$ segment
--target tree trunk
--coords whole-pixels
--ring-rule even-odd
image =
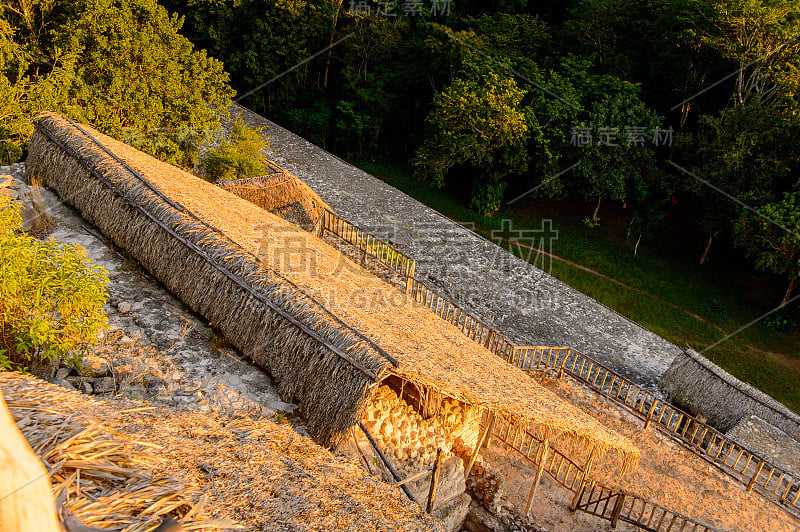
[[[709,233],[709,238],[706,246],[699,260],[699,265],[704,265],[709,255],[712,244],[714,238],[717,234],[717,232]]]
[[[597,222],[599,218],[598,217],[599,209],[601,205],[602,197],[598,197],[598,201],[597,202],[596,207],[592,216],[592,220],[593,222]]]
[[[781,308],[785,307],[791,298],[798,281],[798,277],[793,277],[790,281],[782,301],[779,306]]]
[[[641,241],[642,237],[642,233],[640,233],[640,234],[635,245],[634,252],[635,257],[638,253],[638,247]]]
[[[332,48],[334,40],[335,31],[338,19],[339,12],[342,6],[343,0],[339,0],[335,10],[333,18],[332,23],[329,46],[332,46],[328,51],[326,63],[323,76],[323,89],[327,89],[329,68],[330,68],[332,53]]]

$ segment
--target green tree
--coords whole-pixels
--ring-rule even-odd
[[[574,130],[578,137],[584,131],[589,133],[592,141],[579,148],[579,162],[575,169],[560,179],[569,180],[573,183],[568,189],[597,201],[590,220],[595,223],[599,220],[599,212],[603,200],[621,202],[625,204],[639,205],[648,200],[653,189],[651,182],[659,180],[653,143],[653,131],[660,127],[661,119],[637,97],[637,90],[629,85],[623,92],[613,95],[594,105],[588,119]]]
[[[795,191],[785,194],[781,200],[760,207],[759,212],[778,223],[782,228],[758,215],[747,211],[737,220],[735,227],[735,241],[753,260],[757,268],[783,277],[788,280],[788,285],[780,306],[786,305],[798,283],[800,276],[800,228],[800,192]]]
[[[218,146],[208,152],[202,161],[200,165],[202,175],[210,180],[225,179],[235,179],[265,175],[267,168],[267,160],[264,152],[268,146],[262,135],[262,130],[249,127],[237,116],[233,123],[230,136],[222,140]]]
[[[171,15],[154,0],[55,0],[41,1],[16,0],[0,8],[0,27],[6,40],[0,49],[0,84],[18,87],[8,99],[17,104],[0,101],[0,105],[14,112],[0,116],[1,141],[19,143],[21,123],[28,120],[41,110],[57,110],[74,119],[91,123],[103,132],[125,140],[162,159],[187,166],[191,164],[197,142],[207,138],[220,127],[215,110],[226,113],[232,93],[221,63],[196,50],[190,42],[179,34],[183,19]]]
[[[446,175],[456,166],[467,167],[474,176],[470,206],[478,214],[490,216],[499,209],[507,183],[508,174],[524,172],[527,168],[528,158],[526,147],[530,134],[530,111],[520,104],[525,92],[519,88],[514,80],[489,70],[473,79],[457,79],[434,98],[433,108],[427,118],[428,136],[416,155],[413,163],[419,176],[439,186],[444,185]]]
[[[33,360],[46,362],[70,354],[75,356],[97,341],[99,334],[107,327],[107,318],[102,308],[107,300],[106,286],[109,281],[105,271],[91,263],[83,249],[78,246],[60,244],[51,239],[44,241],[19,233],[21,220],[18,212],[7,197],[0,195],[0,366],[6,369],[23,368]]]
[[[738,67],[738,75],[734,77],[733,101],[739,106],[752,97],[756,97],[763,103],[781,100],[793,102],[792,106],[797,108],[800,85],[800,38],[800,19],[797,2],[793,0],[716,0],[711,3],[716,17],[714,28],[704,39],[705,43],[712,47]]]
[[[717,116],[703,116],[700,120],[700,129],[686,152],[693,173],[746,204],[754,206],[763,205],[778,200],[782,192],[792,187],[792,172],[800,161],[793,139],[800,135],[800,121],[765,105],[756,98],[723,111]],[[700,259],[701,266],[707,260],[713,241],[721,234],[729,232],[742,212],[740,205],[724,197],[707,185],[689,177],[683,187],[693,193],[699,206],[698,221],[707,234],[707,242]]]

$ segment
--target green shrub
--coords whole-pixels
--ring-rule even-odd
[[[791,332],[793,326],[792,321],[786,313],[780,310],[773,313],[763,319],[763,325],[769,330],[787,334]]]
[[[107,326],[107,317],[102,309],[107,297],[106,285],[109,281],[105,270],[92,264],[81,246],[61,244],[52,239],[44,241],[26,235],[19,230],[21,221],[18,210],[7,198],[0,196],[0,367],[7,369],[24,369],[32,360],[46,362],[70,354],[77,356],[98,340],[98,336]]]
[[[261,130],[248,127],[238,116],[234,122],[230,138],[223,140],[219,146],[209,152],[200,164],[204,177],[210,180],[225,179],[235,179],[265,175],[267,168],[267,161],[263,153],[268,145],[261,135]]]

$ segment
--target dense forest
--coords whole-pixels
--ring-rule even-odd
[[[0,8],[0,162],[22,160],[32,118],[40,109],[56,109],[128,141],[168,161],[189,167],[196,163],[197,147],[219,127],[218,115],[234,99],[349,160],[400,161],[427,183],[463,191],[464,201],[478,217],[500,216],[508,201],[534,189],[523,198],[578,198],[587,206],[585,224],[601,224],[605,210],[613,207],[627,216],[627,234],[635,252],[658,237],[676,217],[692,220],[703,245],[695,260],[702,264],[718,246],[735,251],[743,264],[781,278],[788,303],[800,272],[800,197],[797,150],[791,144],[800,131],[800,2],[775,0],[609,0],[528,2],[524,0],[439,0],[384,2],[328,0],[6,0]]]

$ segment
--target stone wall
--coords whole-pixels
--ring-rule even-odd
[[[235,104],[231,109],[232,116],[241,116],[246,123],[262,128],[262,134],[270,139],[269,157],[307,184],[337,213],[368,231],[392,242],[401,251],[417,261],[417,276],[436,286],[438,291],[458,303],[472,309],[473,313],[496,326],[505,335],[519,345],[565,345],[581,351],[641,385],[654,389],[658,380],[680,349],[630,320],[549,275],[549,263],[539,257],[538,267],[522,260],[498,245],[470,229],[468,219],[458,224],[403,193],[272,122]],[[557,228],[544,223],[543,227],[524,228],[550,251],[560,254]],[[522,229],[508,225],[502,236],[513,239]]]
[[[705,417],[710,424],[723,431],[727,431],[731,429],[746,417],[754,415],[787,433],[793,438],[800,440],[800,417],[778,401],[749,385],[737,379],[695,351],[687,350],[676,357],[660,382],[659,387],[670,399],[673,403],[693,414]]]
[[[748,416],[730,430],[727,435],[764,456],[769,457],[771,462],[779,467],[792,472],[796,475],[800,475],[800,443],[784,432],[756,416]]]

